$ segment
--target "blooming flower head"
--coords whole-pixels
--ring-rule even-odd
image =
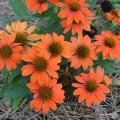
[[[62,27],[65,27],[64,32],[65,33],[66,33],[72,29],[72,35],[75,35],[77,33],[81,35],[82,35],[83,30],[90,31],[91,30],[90,26],[91,22],[89,22],[89,21],[85,24],[81,22],[77,23],[73,21],[74,22],[69,25],[67,24],[67,20],[66,19],[62,21],[61,24]]]
[[[94,14],[86,7],[90,6],[86,3],[85,4],[85,0],[62,0],[65,2],[58,2],[57,5],[58,6],[62,8],[58,15],[60,18],[67,18],[67,23],[68,25],[73,23],[74,20],[76,23],[80,23],[81,22],[85,24],[86,24],[87,20],[86,17],[94,17]]]
[[[120,49],[120,44],[119,37],[111,32],[112,31],[103,31],[102,30],[101,35],[96,35],[95,38],[96,42],[94,43],[98,46],[97,47],[96,51],[98,52],[102,52],[103,56],[103,58],[104,60],[110,57],[114,58],[118,58],[119,60],[120,56],[120,51],[119,53]]]
[[[86,103],[86,104],[88,107],[92,105],[93,103],[97,105],[102,101],[105,101],[106,99],[105,94],[108,93],[109,93],[109,89],[107,88],[108,87],[102,84],[103,78],[103,73],[101,73],[100,70],[98,70],[97,72],[99,71],[99,73],[99,74],[94,72],[93,68],[91,68],[90,71],[90,73],[86,74],[85,73],[81,73],[81,75],[80,76],[76,76],[75,79],[80,83],[73,83],[72,86],[76,88],[77,88],[73,93],[73,95],[79,95],[78,102],[80,103],[84,101],[85,99]],[[99,65],[96,69],[101,69]]]
[[[20,62],[21,58],[21,52],[23,49],[23,47],[19,45],[14,43],[15,37],[16,37],[14,33],[10,35],[6,34],[8,33],[2,32],[0,35],[0,70],[3,69],[4,65],[6,65],[7,70],[15,69],[16,68],[18,63]]]
[[[31,82],[35,83],[36,82],[40,79],[43,78],[47,78],[48,76],[48,75],[54,78],[58,78],[58,75],[56,71],[60,69],[59,65],[57,64],[61,61],[57,59],[50,59],[50,57],[45,54],[41,51],[36,50],[36,48],[34,47],[32,48],[28,50],[27,50],[26,54],[23,55],[22,60],[28,62],[28,64],[23,66],[21,70],[22,71],[22,75],[25,76],[31,75]]]
[[[95,50],[96,47],[95,46],[92,42],[91,44],[91,38],[90,40],[89,36],[86,35],[84,38],[82,36],[78,36],[78,40],[76,37],[72,37],[72,42],[70,48],[71,56],[72,57],[68,59],[71,63],[71,67],[75,67],[73,68],[78,69],[81,65],[85,71],[88,67],[88,66],[92,66],[93,64],[93,60],[97,60],[97,58]]]
[[[43,113],[46,114],[49,112],[49,109],[56,110],[57,108],[56,102],[57,103],[62,104],[64,101],[65,96],[64,95],[64,90],[62,90],[62,84],[57,84],[57,80],[56,79],[50,80],[52,79],[49,78],[45,79],[43,83],[42,84],[40,80],[36,83],[28,83],[27,86],[34,95],[33,99],[30,103],[30,107],[33,108],[35,108],[35,111],[38,112],[42,109],[43,109]]]
[[[6,25],[6,30],[9,34],[14,33],[16,34],[16,37],[14,42],[17,43],[19,43],[23,46],[25,46],[33,42],[33,40],[39,40],[40,38],[41,37],[37,34],[32,34],[32,32],[34,32],[36,28],[35,26],[28,27],[28,26],[27,22],[17,21],[16,22],[12,22],[12,24],[10,25]]]
[[[59,1],[57,0],[26,0],[25,4],[27,5],[29,10],[32,11],[36,11],[41,14],[42,12],[47,10],[48,8],[48,3],[56,4],[55,3]]]
[[[68,58],[70,57],[69,48],[69,43],[64,40],[64,36],[62,35],[59,36],[55,33],[51,34],[53,35],[48,34],[42,35],[40,36],[41,40],[42,41],[37,43],[38,49],[41,49],[42,51],[43,52],[50,57],[60,59],[63,55],[63,57]]]
[[[119,9],[115,8],[117,9],[112,9],[110,13],[109,11],[107,14],[106,13],[108,20],[115,20],[113,21],[119,25],[120,25],[120,9]]]

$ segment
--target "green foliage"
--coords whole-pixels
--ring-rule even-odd
[[[32,16],[36,18],[36,19],[40,19],[42,22],[37,23],[37,27],[38,26],[40,30],[36,31],[39,33],[44,33],[42,34],[48,33],[52,33],[56,31],[57,31],[58,34],[63,34],[63,29],[60,25],[60,20],[57,16],[58,11],[59,9],[55,7],[51,6],[53,7],[50,8],[46,11],[41,14],[36,14]]]
[[[119,0],[109,0],[114,3],[120,2]]]
[[[23,99],[22,95],[21,97],[20,97],[13,99],[12,104],[13,111],[15,112],[18,108],[20,104],[20,103]]]
[[[26,20],[30,19],[29,18],[29,14],[27,8],[24,3],[24,0],[16,0],[18,1],[14,0],[9,0],[9,3],[12,8],[13,11],[16,15],[17,19]]]
[[[95,61],[95,67],[99,65],[100,66],[103,68],[104,68],[106,74],[112,74],[116,71],[113,65],[113,62],[115,61],[111,60],[99,60]]]
[[[96,7],[96,1],[93,2],[93,0],[86,0],[88,4],[90,4],[89,8],[91,9],[95,9]],[[91,6],[91,4],[92,4],[92,5]]]
[[[113,80],[112,85],[119,86],[120,86],[120,81],[114,81]]]
[[[119,4],[120,0],[110,0],[113,4],[115,8],[120,8],[120,2]]]
[[[29,77],[22,77],[21,74],[21,67],[22,67],[24,63],[21,63],[16,69],[11,71],[12,72],[9,72],[4,68],[2,72],[2,73],[5,83],[0,90],[0,95],[4,97],[4,100],[9,102],[12,106],[13,110],[17,110],[18,107],[20,103],[23,99],[28,97],[29,95],[30,97],[30,93],[26,86],[27,82],[29,81]]]
[[[30,93],[28,89],[27,89],[26,85],[29,79],[28,77],[23,77],[19,75],[13,79],[9,82],[4,84],[1,90],[0,91],[0,95],[1,95],[3,96],[5,101],[9,101],[12,105],[12,106],[15,111],[17,107],[18,107],[19,103],[23,98],[28,98],[26,97],[30,95]],[[15,104],[15,105],[12,104],[16,103]],[[17,100],[19,101],[16,101]]]

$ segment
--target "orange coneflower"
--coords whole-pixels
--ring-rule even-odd
[[[7,70],[11,70],[12,68],[14,69],[16,68],[18,63],[20,62],[21,58],[21,54],[20,54],[23,49],[23,47],[15,43],[14,44],[15,37],[16,37],[14,33],[10,35],[6,34],[8,33],[2,32],[0,35],[0,70],[3,69],[4,65],[6,65]]]
[[[57,0],[26,0],[25,4],[27,5],[29,10],[32,11],[36,11],[41,14],[42,12],[47,10],[48,8],[48,3],[56,4],[55,3],[59,1]]]
[[[120,24],[120,9],[119,9],[115,8],[117,9],[112,9],[110,12],[106,13],[108,20],[114,20],[114,22],[116,22],[119,26]]]
[[[27,86],[31,91],[34,95],[33,100],[30,102],[30,106],[31,108],[35,108],[35,111],[38,112],[42,109],[43,109],[43,113],[46,114],[49,112],[49,109],[56,110],[57,108],[56,102],[57,103],[62,104],[64,101],[65,96],[64,95],[64,90],[62,90],[62,84],[57,84],[57,80],[56,79],[52,80],[49,78],[48,78],[44,80],[44,83],[41,83],[42,79],[41,82],[39,79],[38,83],[28,83]]]
[[[64,32],[65,33],[66,33],[72,29],[72,35],[75,35],[77,33],[82,35],[83,30],[90,31],[91,30],[90,26],[91,22],[87,21],[86,24],[85,24],[81,22],[77,23],[74,21],[72,21],[74,22],[69,25],[67,24],[67,20],[63,20],[61,23],[61,26],[64,27],[65,27]]]
[[[84,101],[85,100],[86,100],[86,104],[87,106],[91,106],[92,102],[93,103],[97,105],[102,101],[105,101],[106,99],[105,94],[108,93],[109,93],[109,89],[107,88],[108,87],[102,84],[103,79],[102,75],[103,77],[103,73],[100,72],[99,74],[96,74],[93,69],[92,67],[90,70],[90,73],[86,74],[85,73],[81,73],[81,75],[80,76],[76,76],[75,79],[80,83],[74,83],[71,85],[77,88],[73,93],[73,95],[79,95],[78,102],[80,103]],[[99,67],[96,69],[100,69],[100,65]]]
[[[64,2],[58,2],[57,5],[58,6],[62,8],[58,15],[60,18],[67,18],[67,23],[68,25],[73,23],[74,20],[77,24],[78,23],[81,22],[85,24],[86,24],[87,20],[86,17],[94,17],[94,14],[86,7],[90,6],[86,3],[85,4],[85,0],[64,0]]]
[[[96,42],[95,43],[97,46],[97,50],[95,51],[100,52],[102,52],[103,56],[103,58],[104,60],[110,57],[115,58],[120,58],[120,51],[119,53],[120,49],[120,44],[119,37],[111,32],[112,31],[107,30],[109,31],[103,31],[102,30],[101,35],[96,35],[95,38]]]
[[[73,68],[78,69],[81,65],[85,71],[88,67],[88,66],[92,66],[93,65],[93,61],[91,60],[97,60],[96,51],[95,53],[95,48],[96,48],[94,44],[91,43],[91,38],[90,40],[89,36],[86,35],[84,38],[81,36],[78,37],[78,40],[76,37],[72,37],[72,43],[70,49],[71,49],[70,53],[71,51],[72,57],[69,59],[68,59],[71,63],[71,67],[75,67]]]
[[[99,75],[100,79],[104,79],[100,82],[106,86],[109,86],[112,82],[112,80],[106,75],[104,75],[104,69],[100,67],[97,67],[97,72],[96,73],[98,77]]]
[[[69,48],[69,43],[64,40],[64,36],[62,35],[59,36],[55,33],[53,33],[53,35],[48,34],[42,35],[40,37],[42,41],[38,43],[37,42],[38,49],[41,49],[42,51],[43,52],[47,55],[53,58],[61,58],[62,56],[66,58],[69,58],[70,57]]]
[[[40,38],[41,37],[37,34],[33,34],[34,30],[35,32],[36,27],[34,26],[28,27],[28,26],[27,22],[23,21],[15,21],[17,22],[12,22],[12,24],[10,25],[6,25],[6,30],[9,34],[14,33],[16,34],[16,37],[14,42],[16,43],[20,43],[22,46],[26,46],[28,44],[32,43],[34,39],[35,40],[39,40]]]
[[[31,82],[35,83],[37,81],[42,78],[45,78],[49,76],[47,75],[49,75],[54,78],[58,78],[58,75],[56,71],[60,69],[59,65],[57,64],[61,61],[58,59],[50,59],[50,57],[45,54],[41,51],[36,50],[36,48],[34,47],[32,48],[27,50],[26,53],[27,53],[26,55],[24,54],[22,58],[22,60],[27,61],[25,62],[29,62],[28,64],[22,67],[21,72],[22,70],[22,74],[23,76],[27,76],[31,74],[32,74],[31,77]]]

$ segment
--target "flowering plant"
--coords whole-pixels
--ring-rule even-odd
[[[85,103],[85,105],[89,107],[93,105],[93,104],[98,105],[102,102],[106,100],[106,95],[110,93],[109,86],[113,84],[113,85],[117,84],[109,77],[115,74],[117,70],[113,65],[114,61],[120,58],[120,35],[116,34],[115,31],[111,30],[111,27],[117,28],[120,24],[120,10],[116,8],[108,1],[104,1],[100,3],[101,9],[101,13],[97,13],[100,11],[93,12],[94,8],[91,0],[25,0],[20,0],[16,2],[16,0],[9,0],[11,6],[13,10],[16,15],[16,20],[8,22],[0,32],[0,69],[2,73],[4,82],[3,86],[0,90],[0,94],[8,101],[15,111],[21,105],[22,101],[27,100],[25,103],[29,103],[31,109],[32,107],[36,112],[43,111],[43,114],[47,114],[51,110],[57,110],[58,104],[63,104],[68,101],[74,101],[77,96],[78,100],[78,103]],[[108,29],[104,29],[96,25],[103,14],[106,16],[104,19],[111,24]]]

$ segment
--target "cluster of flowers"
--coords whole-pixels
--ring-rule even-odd
[[[91,30],[90,26],[92,22],[90,21],[92,20],[96,19],[95,18],[94,14],[88,9],[88,5],[89,6],[86,2],[85,4],[85,0],[64,0],[63,2],[59,2],[59,0],[33,0],[35,1],[31,0],[27,0],[26,3],[26,4],[28,7],[30,11],[38,11],[38,13],[42,13],[43,11],[47,10],[47,4],[51,3],[56,5],[57,6],[61,8],[60,12],[58,14],[58,18],[59,16],[62,20],[63,19],[60,26],[65,27],[64,33],[66,33],[72,29],[72,34],[75,35],[76,33],[81,34],[82,34],[82,30],[85,29],[83,30],[89,31]]]
[[[72,34],[75,35],[76,33],[81,34],[82,34],[82,30],[90,31],[91,30],[90,26],[92,22],[91,21],[96,19],[94,15],[88,8],[89,4],[86,3],[85,0],[63,0],[63,2],[59,2],[59,0],[26,0],[25,4],[27,5],[29,10],[32,11],[36,11],[40,14],[48,9],[48,4],[50,3],[55,5],[61,8],[60,13],[59,11],[58,17],[62,18],[61,26],[65,28],[64,31],[64,33],[66,33],[72,29]],[[101,5],[102,10],[106,13],[106,18],[107,16],[108,20],[112,20],[119,25],[120,25],[120,9],[118,8],[114,8],[111,2],[107,0],[106,0],[102,2]]]
[[[90,66],[90,72],[87,74],[82,72],[79,76],[75,76],[75,79],[80,83],[73,83],[72,86],[76,88],[72,95],[79,96],[78,100],[79,104],[85,100],[87,106],[91,106],[93,103],[97,105],[102,101],[106,100],[105,94],[109,92],[108,86],[112,83],[111,79],[106,75],[104,75],[104,69],[98,66],[95,72],[92,67],[94,61],[98,59],[97,53],[102,53],[104,61],[110,57],[120,59],[120,43],[119,36],[114,34],[110,31],[104,31],[99,35],[94,36],[94,42],[92,42],[89,36],[83,37],[81,32],[83,28],[84,29],[90,30],[90,20],[92,20],[94,15],[88,8],[88,4],[85,3],[85,0],[64,0],[64,2],[59,2],[56,0],[27,0],[26,3],[31,11],[38,10],[39,13],[47,9],[47,2],[53,3],[57,5],[62,8],[58,15],[61,18],[65,18],[61,24],[66,28],[64,32],[67,32],[72,26],[73,30],[73,34],[78,33],[78,37],[71,37],[71,42],[66,42],[63,35],[57,35],[56,33],[50,34],[49,33],[43,34],[34,34],[35,26],[28,27],[27,22],[21,21],[14,22],[10,25],[6,25],[5,31],[0,31],[0,69],[4,69],[3,68],[5,64],[8,70],[15,69],[21,61],[25,61],[26,65],[23,66],[21,70],[22,72],[22,76],[26,76],[31,75],[30,82],[26,85],[34,95],[33,99],[30,103],[30,107],[35,109],[37,112],[43,109],[43,111],[46,115],[49,111],[49,109],[56,110],[57,108],[57,103],[62,104],[64,101],[65,97],[64,93],[66,92],[62,88],[62,84],[56,82],[59,77],[57,72],[60,68],[60,64],[62,61],[62,57],[66,58],[67,60],[74,69],[77,69],[81,67],[86,71]]]

